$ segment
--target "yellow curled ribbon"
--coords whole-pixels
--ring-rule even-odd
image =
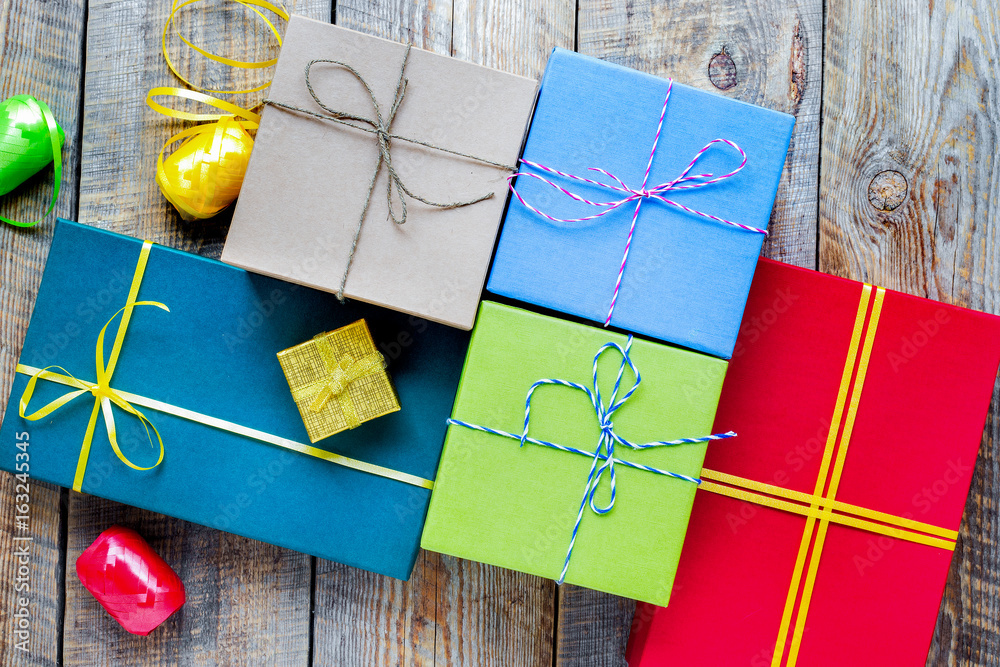
[[[257,92],[267,88],[269,81],[256,87],[235,90],[209,89],[195,84],[181,74],[170,59],[167,42],[170,29],[178,12],[203,0],[175,0],[163,30],[162,41],[162,52],[168,67],[175,76],[190,87],[208,93],[231,94],[239,94]],[[277,63],[277,57],[261,61],[242,61],[217,55],[198,46],[185,37],[175,25],[175,34],[188,46],[207,59],[240,69],[258,69],[270,67]],[[232,0],[256,13],[265,22],[280,47],[282,43],[281,33],[259,8],[272,12],[283,20],[288,21],[290,17],[286,10],[265,0]]]
[[[344,355],[338,359],[326,335],[322,334],[313,338],[318,351],[329,373],[328,377],[320,379],[292,390],[293,398],[296,402],[312,399],[308,410],[318,413],[322,411],[330,400],[337,400],[349,429],[355,428],[362,423],[348,388],[357,380],[383,371],[386,365],[383,356],[376,351],[356,360],[349,354]]]
[[[175,87],[159,87],[151,90],[146,99],[148,106],[162,115],[175,119],[210,122],[187,129],[172,136],[162,147],[157,158],[156,181],[164,196],[178,211],[186,221],[210,218],[230,205],[239,194],[253,147],[253,139],[250,133],[259,127],[260,116],[253,112],[203,93]],[[193,101],[213,107],[226,113],[194,113],[165,106],[154,99],[161,96],[169,96]],[[178,141],[184,142],[165,159],[164,154],[167,148]]]
[[[146,471],[156,468],[164,459],[164,443],[157,429],[135,406],[141,406],[224,431],[300,453],[353,469],[429,490],[433,488],[433,482],[418,476],[355,459],[231,422],[152,399],[112,388],[111,381],[134,308],[138,306],[154,306],[169,312],[167,306],[158,302],[136,300],[153,243],[146,241],[142,247],[125,306],[116,313],[100,331],[95,349],[97,382],[79,380],[59,365],[40,369],[22,364],[17,365],[16,372],[30,377],[20,399],[19,414],[24,420],[37,421],[50,415],[79,396],[89,393],[95,397],[95,403],[82,444],[72,487],[74,491],[81,491],[99,413],[103,413],[111,446],[119,459],[133,470]],[[118,445],[112,403],[141,421],[152,445],[151,429],[159,444],[159,455],[155,464],[145,467],[135,464],[126,457]],[[29,415],[28,408],[39,379],[68,386],[74,389]],[[121,318],[110,357],[104,363],[104,341],[107,330],[120,314]]]

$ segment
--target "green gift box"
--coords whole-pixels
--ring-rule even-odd
[[[423,548],[666,606],[680,555],[707,443],[657,444],[690,438],[704,440],[712,426],[728,362],[712,357],[486,301],[481,306],[449,426],[422,538]]]

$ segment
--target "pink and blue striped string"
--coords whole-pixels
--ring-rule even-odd
[[[610,325],[618,298],[640,210],[643,202],[648,199],[655,200],[697,216],[746,231],[767,236],[766,230],[735,222],[694,209],[667,197],[666,193],[701,188],[732,178],[744,168],[748,159],[746,153],[735,143],[726,139],[718,138],[711,141],[698,151],[685,169],[675,179],[647,189],[652,165],[661,136],[663,124],[674,81],[670,79],[642,184],[639,188],[631,188],[623,180],[603,169],[591,166],[588,170],[601,174],[615,183],[608,183],[566,173],[539,163],[522,159],[521,164],[574,181],[585,183],[625,195],[620,199],[599,202],[590,200],[576,194],[538,173],[520,171],[507,177],[511,191],[520,203],[533,212],[553,222],[568,223],[579,223],[601,218],[634,201],[635,206],[609,309],[604,324]],[[519,175],[540,180],[573,200],[601,209],[595,214],[578,218],[558,218],[543,212],[526,201],[513,185]],[[743,159],[734,170],[719,176],[709,173],[690,175],[691,171],[706,152],[716,144],[725,144],[736,150]]]
[[[700,437],[642,443],[631,442],[616,433],[612,419],[613,414],[624,405],[641,384],[641,376],[629,353],[633,339],[630,335],[624,347],[611,341],[600,347],[593,360],[593,387],[562,379],[542,379],[532,384],[527,393],[525,404],[525,415],[522,433],[516,434],[455,419],[447,419],[448,424],[520,441],[521,448],[527,443],[590,457],[592,463],[563,566],[557,584],[563,584],[566,576],[583,516],[588,505],[596,515],[605,515],[613,509],[616,499],[616,486],[615,465],[618,464],[699,485],[701,479],[678,473],[659,469],[615,457],[615,444],[621,445],[637,451],[647,449],[705,442],[735,437],[737,433],[731,432]],[[577,390],[586,394],[596,414],[601,431],[597,448],[593,452],[530,437],[529,431],[532,396],[536,389],[546,385],[557,385]],[[598,382],[598,362],[603,353],[614,348],[623,356],[614,387],[607,406],[603,400]],[[605,471],[609,473],[610,499],[604,507],[596,505],[595,496]],[[634,376],[633,385],[621,398],[617,399],[626,367],[631,369]]]

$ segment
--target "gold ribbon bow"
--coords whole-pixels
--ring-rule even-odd
[[[373,352],[357,360],[348,354],[338,358],[326,335],[322,334],[314,338],[317,349],[329,373],[329,376],[293,390],[293,399],[297,401],[313,399],[309,406],[309,410],[317,413],[323,410],[330,400],[336,400],[339,404],[349,428],[354,428],[360,425],[361,421],[356,407],[348,389],[353,382],[364,377],[380,372],[385,369],[385,360],[379,352]]]
[[[95,403],[82,444],[72,489],[80,492],[96,427],[98,414],[103,413],[109,439],[114,452],[121,461],[133,469],[142,471],[154,469],[162,462],[164,455],[163,441],[154,425],[120,393],[110,386],[113,375],[132,313],[136,306],[153,306],[169,312],[169,308],[162,303],[150,301],[135,301],[152,244],[147,241],[143,245],[138,264],[125,306],[114,314],[100,331],[96,346],[96,383],[79,380],[60,366],[52,366],[37,370],[30,378],[19,402],[19,415],[29,421],[36,421],[46,417],[79,396],[90,393],[95,397]],[[141,421],[152,445],[151,429],[159,444],[159,457],[152,466],[142,467],[129,460],[119,448],[112,403]],[[52,380],[76,388],[31,414],[27,414],[28,405],[33,395],[38,379]],[[104,361],[104,339],[107,329],[120,314],[121,318],[110,357],[106,365]],[[63,374],[53,373],[50,369],[59,369]]]

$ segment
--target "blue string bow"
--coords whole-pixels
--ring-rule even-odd
[[[521,435],[449,418],[446,423],[520,441],[521,447],[529,443],[590,457],[592,463],[562,570],[557,583],[562,584],[565,580],[580,525],[587,505],[598,515],[607,514],[613,509],[616,499],[615,463],[696,484],[700,484],[701,479],[616,458],[614,452],[616,444],[637,450],[705,442],[735,437],[735,432],[666,441],[634,443],[616,434],[612,417],[637,390],[641,382],[641,376],[629,353],[633,339],[630,334],[624,347],[612,341],[601,346],[594,357],[591,388],[578,383],[559,379],[541,379],[532,384],[527,393],[523,430]],[[531,399],[535,390],[544,385],[558,385],[585,392],[594,409],[600,428],[600,436],[596,450],[592,452],[529,437]],[[622,357],[615,384],[607,405],[603,401],[598,381],[598,365],[601,355],[609,349],[616,349]],[[599,507],[594,500],[604,472],[608,472],[610,483],[610,499],[605,506]],[[630,389],[618,400],[618,396],[626,366],[632,370],[634,381]]]

